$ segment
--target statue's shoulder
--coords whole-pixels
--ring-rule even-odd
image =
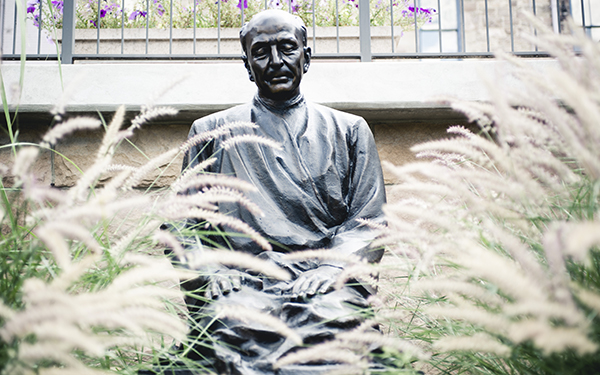
[[[251,103],[244,103],[246,104],[237,105],[233,107],[207,115],[198,119],[193,122],[192,127],[198,133],[202,131],[209,131],[221,125],[233,122],[242,121],[250,121],[251,115]]]
[[[326,121],[330,121],[340,127],[346,127],[350,130],[355,129],[363,129],[361,128],[369,129],[367,122],[360,116],[359,116],[319,104],[307,101],[307,105],[312,114],[321,117]]]

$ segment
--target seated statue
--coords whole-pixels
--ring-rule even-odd
[[[379,222],[383,220],[382,206],[385,202],[384,184],[378,155],[371,131],[362,118],[306,101],[300,91],[300,83],[310,64],[311,50],[307,45],[307,30],[301,19],[283,11],[268,10],[257,14],[240,31],[244,65],[259,90],[251,102],[199,119],[192,124],[189,138],[228,123],[239,121],[256,123],[254,134],[273,139],[283,147],[278,149],[254,143],[240,143],[226,150],[220,147],[221,139],[212,140],[193,147],[184,158],[183,169],[190,168],[209,158],[217,158],[206,171],[237,177],[257,187],[247,195],[263,211],[260,216],[235,203],[219,203],[219,211],[244,221],[273,244],[273,251],[265,251],[247,236],[212,237],[207,243],[253,254],[259,258],[274,263],[291,273],[291,280],[279,281],[222,266],[202,281],[211,301],[189,298],[187,302],[196,322],[197,331],[204,330],[212,338],[211,345],[199,344],[195,348],[198,358],[210,358],[218,374],[320,374],[331,370],[336,364],[325,361],[273,368],[278,359],[303,347],[331,340],[336,333],[354,328],[364,319],[357,311],[368,307],[369,288],[349,285],[337,290],[332,286],[345,266],[344,257],[357,255],[371,262],[379,262],[384,250],[372,250],[369,246],[375,235],[373,230],[361,224],[359,218]],[[303,342],[301,346],[260,324],[228,318],[214,320],[214,313],[221,306],[239,306],[257,309],[280,319],[299,335]],[[323,249],[342,255],[337,259],[291,261],[281,255],[309,249]],[[198,288],[198,282],[186,284],[189,289]],[[201,251],[192,247],[186,251]]]

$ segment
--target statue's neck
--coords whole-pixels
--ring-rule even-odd
[[[267,107],[278,110],[283,110],[291,108],[302,102],[304,98],[302,94],[300,93],[292,98],[287,100],[276,100],[270,99],[260,95],[260,93],[257,94],[257,99],[263,104]]]

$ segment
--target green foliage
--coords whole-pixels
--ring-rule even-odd
[[[200,0],[195,1],[139,0],[130,8],[122,8],[121,0],[78,0],[76,7],[76,28],[146,28],[169,28],[172,23],[173,28],[207,28],[219,26],[223,28],[239,28],[242,24],[242,17],[245,22],[257,13],[265,9],[279,9],[292,12],[302,18],[307,26],[353,26],[358,26],[358,0],[344,0],[340,1],[326,0],[313,1],[303,0],[270,0],[266,3],[262,0],[222,0],[218,1]],[[432,19],[436,11],[428,8],[417,8],[416,17],[412,8],[415,4],[410,0],[396,0],[392,2],[386,2],[382,0],[372,0],[370,5],[371,26],[390,26],[393,15],[394,25],[399,26],[404,30],[414,30],[416,22],[418,28]],[[48,31],[62,28],[63,2],[46,0],[40,7],[39,2],[31,2],[28,11],[29,17],[37,27],[41,21],[42,27]]]

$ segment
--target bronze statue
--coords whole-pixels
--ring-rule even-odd
[[[261,259],[269,260],[289,271],[293,278],[289,281],[278,281],[223,266],[201,282],[214,302],[208,304],[199,299],[187,301],[200,329],[206,329],[213,341],[210,348],[198,344],[198,359],[211,357],[219,374],[319,374],[335,368],[336,363],[310,363],[274,369],[273,364],[284,355],[301,347],[263,326],[227,319],[213,321],[213,312],[220,306],[251,306],[281,319],[300,335],[305,346],[330,340],[336,333],[356,327],[363,319],[356,310],[367,307],[368,288],[349,286],[334,291],[333,284],[345,265],[343,261],[290,261],[282,258],[282,254],[310,249],[324,249],[344,255],[355,254],[377,263],[384,251],[369,249],[375,233],[356,219],[383,220],[382,206],[385,202],[385,191],[379,159],[370,129],[362,118],[308,102],[300,92],[300,83],[310,64],[311,50],[307,45],[307,31],[301,19],[283,11],[268,10],[256,15],[240,32],[244,62],[251,80],[256,83],[259,91],[251,102],[196,120],[192,126],[189,137],[230,122],[245,121],[257,124],[255,134],[271,138],[283,145],[281,151],[254,143],[243,143],[225,151],[220,146],[220,140],[212,140],[192,148],[184,159],[183,170],[211,157],[217,158],[207,172],[227,174],[252,183],[258,190],[248,194],[250,199],[260,207],[265,216],[258,216],[235,203],[219,203],[219,210],[241,219],[273,243],[273,251],[265,251],[245,236],[211,237],[211,243],[254,254]],[[186,251],[202,251],[189,247]]]

